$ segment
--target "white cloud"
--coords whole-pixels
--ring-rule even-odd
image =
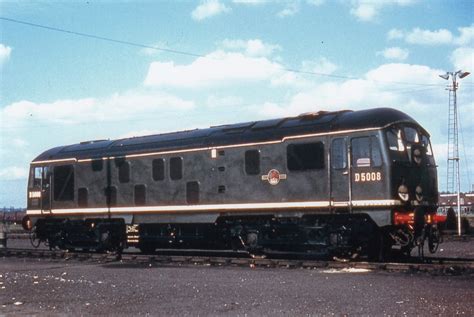
[[[172,95],[161,92],[144,90],[146,91],[130,91],[123,93],[117,93],[105,98],[86,98],[75,100],[59,100],[49,103],[37,103],[25,100],[13,103],[0,110],[0,116],[4,122],[12,123],[13,127],[27,127],[30,125],[36,125],[40,122],[50,122],[64,124],[70,124],[88,122],[100,122],[118,120],[122,120],[125,118],[133,118],[138,113],[151,115],[164,109],[186,110],[194,107],[194,102],[181,99]]]
[[[11,145],[13,145],[15,148],[20,149],[25,148],[28,144],[29,143],[25,140],[20,138],[15,138],[9,141]]]
[[[306,0],[306,3],[310,5],[316,6],[320,6],[325,3],[325,0]]]
[[[450,31],[445,29],[441,29],[433,31],[427,30],[423,30],[419,28],[416,28],[407,34],[405,39],[409,43],[413,44],[430,45],[449,44],[453,41],[453,37]]]
[[[303,71],[314,72],[324,74],[331,74],[338,69],[337,65],[333,63],[325,57],[322,57],[318,59],[313,61],[303,61],[302,66]]]
[[[173,62],[153,62],[150,66],[144,84],[147,86],[165,86],[194,88],[217,85],[218,86],[231,84],[237,82],[255,82],[267,80],[277,77],[283,73],[283,71],[280,65],[264,57],[250,57],[238,52],[226,52],[219,50],[204,57],[199,57],[190,64],[186,65],[177,65]]]
[[[225,39],[222,43],[222,47],[225,49],[236,50],[243,51],[246,55],[254,57],[263,56],[270,56],[276,51],[281,49],[280,45],[268,44],[270,43],[265,43],[259,39],[253,39],[245,41],[243,40],[233,40]]]
[[[24,167],[12,166],[0,170],[0,180],[11,180],[26,179],[28,176],[28,169]]]
[[[384,58],[402,61],[406,59],[409,55],[409,51],[407,49],[403,49],[398,47],[389,47],[391,48],[386,48],[385,50],[378,52],[377,51],[377,55],[382,55]]]
[[[456,70],[460,70],[459,69],[467,71],[474,72],[474,48],[470,47],[462,47],[455,49],[453,53],[451,54],[450,59]]]
[[[387,83],[388,87],[393,86],[392,82],[398,82],[418,84],[440,84],[438,74],[440,74],[440,70],[431,68],[424,65],[415,65],[399,63],[392,63],[390,64],[385,64],[367,72],[366,77],[369,80],[376,81],[382,83]]]
[[[364,21],[369,21],[373,19],[376,15],[378,12],[375,5],[369,4],[360,3],[355,7],[350,10],[351,14],[356,16],[359,20]]]
[[[429,84],[431,83],[440,84],[438,76],[441,71],[421,65],[397,64],[385,64],[367,72],[364,79],[348,80],[341,82],[325,82],[314,86],[308,90],[299,92],[292,96],[286,104],[267,103],[261,111],[261,115],[272,114],[291,116],[310,111],[327,110],[357,109],[379,107],[393,107],[407,112],[417,117],[426,117],[427,112],[433,111],[433,98],[441,96],[440,100],[445,101],[443,89],[415,92],[428,87],[397,85],[393,82]]]
[[[194,20],[200,21],[210,17],[218,15],[222,13],[227,13],[231,11],[231,9],[222,3],[217,0],[205,0],[192,11],[191,15]]]
[[[472,44],[474,41],[474,24],[470,24],[472,25],[468,27],[460,27],[458,28],[460,35],[454,39],[454,43],[461,46],[466,45]]]
[[[388,32],[387,37],[389,40],[396,39],[400,39],[404,38],[405,34],[405,32],[401,30],[397,29],[392,29]]]
[[[233,107],[242,106],[243,102],[243,101],[242,97],[232,96],[217,96],[213,94],[207,97],[206,104],[208,107],[215,108],[219,107],[220,108],[226,108]]]
[[[422,45],[438,45],[449,44],[463,46],[471,45],[474,41],[474,25],[458,28],[459,35],[455,36],[452,32],[446,29],[430,30],[415,28],[410,31],[408,31],[397,29],[392,29],[388,32],[387,37],[389,40],[400,39],[404,39],[406,43]]]
[[[283,10],[279,11],[276,15],[280,18],[284,18],[290,16],[292,16],[299,12],[300,8],[300,4],[299,0],[294,0],[286,2],[286,5]]]
[[[365,22],[374,20],[378,15],[381,10],[385,7],[390,6],[407,6],[413,4],[416,0],[352,0],[351,3],[352,7],[350,11],[352,15],[356,16],[360,21],[365,21]]]
[[[269,3],[269,0],[233,0],[232,2],[236,4],[249,5],[259,5]]]
[[[1,65],[8,60],[11,54],[12,48],[8,46],[3,45],[5,44],[0,43],[0,65]]]

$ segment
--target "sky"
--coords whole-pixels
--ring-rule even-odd
[[[446,189],[448,82],[437,75],[460,70],[474,72],[474,1],[370,0],[316,0],[260,1],[256,0],[154,1],[63,1],[14,2],[0,0],[0,206],[24,207],[26,203],[26,186],[29,163],[42,152],[52,147],[99,139],[111,139],[289,116],[311,111],[392,107],[408,113],[430,132],[437,163],[440,190]],[[474,74],[458,80],[462,191],[468,191],[474,183]]]

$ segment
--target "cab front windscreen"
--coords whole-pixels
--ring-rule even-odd
[[[429,136],[420,128],[413,126],[394,126],[386,130],[386,138],[389,150],[389,156],[393,162],[410,162],[411,156],[411,152],[414,147],[422,148],[427,160],[430,165],[435,165],[432,148],[430,142]]]

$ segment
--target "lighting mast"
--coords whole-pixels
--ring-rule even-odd
[[[454,191],[454,184],[456,183],[457,202],[458,222],[458,235],[461,236],[461,218],[460,195],[460,170],[459,159],[458,124],[457,95],[456,92],[458,88],[457,78],[461,79],[469,75],[470,73],[459,70],[456,72],[446,72],[446,74],[440,75],[438,76],[448,81],[451,76],[452,81],[452,85],[448,85],[447,89],[449,92],[449,102],[448,125],[448,148],[447,171],[447,191],[449,192]]]

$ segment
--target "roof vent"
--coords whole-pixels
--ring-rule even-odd
[[[298,118],[307,119],[314,119],[314,118],[330,113],[327,111],[319,111],[315,112],[309,112],[303,113],[298,116]]]
[[[100,142],[109,141],[108,139],[101,139],[97,140],[93,140],[85,141],[80,142],[81,145],[86,144],[92,144]]]

